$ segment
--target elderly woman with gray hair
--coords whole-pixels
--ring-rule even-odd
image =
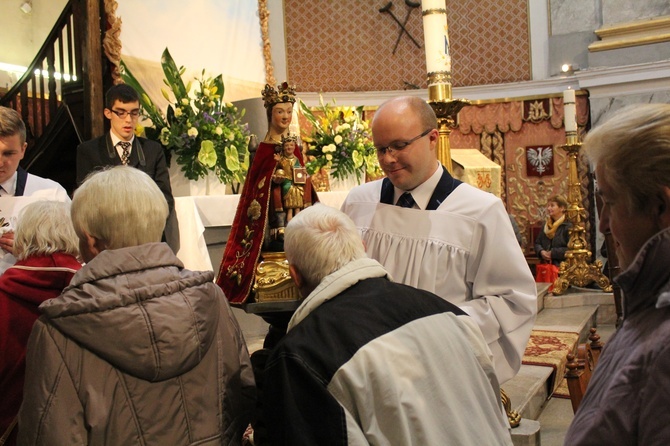
[[[624,311],[622,324],[603,349],[587,390],[565,438],[565,445],[623,444],[666,445],[670,436],[670,310],[670,104],[646,104],[624,108],[587,134],[583,146],[589,160],[595,167],[598,192],[603,202],[598,229],[604,233],[611,231],[622,272],[613,279],[621,287]]]
[[[6,434],[6,445],[14,444],[16,435],[15,427],[17,414],[23,398],[23,388],[25,368],[26,347],[33,324],[40,314],[38,306],[46,300],[57,297],[69,283],[74,274],[81,266],[77,259],[78,254],[77,239],[70,217],[69,204],[55,201],[37,201],[26,206],[21,213],[15,229],[14,252],[18,260],[16,264],[8,268],[0,278],[0,358],[0,393],[2,400],[0,407],[0,436]]]
[[[75,192],[72,203],[72,219],[86,265],[78,272],[62,295],[43,304],[40,308],[44,315],[35,325],[28,346],[24,403],[19,414],[19,444],[139,444],[150,445],[239,444],[255,403],[255,385],[247,351],[240,329],[220,288],[213,283],[213,271],[196,272],[185,270],[168,245],[160,242],[168,212],[167,202],[155,182],[145,173],[126,165],[91,174]]]

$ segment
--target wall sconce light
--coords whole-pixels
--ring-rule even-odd
[[[561,72],[564,74],[573,74],[577,69],[578,71],[578,67],[571,65],[573,64],[566,64],[568,63],[561,65]]]
[[[32,11],[32,6],[31,1],[25,1],[21,4],[20,8],[23,13],[28,14]]]

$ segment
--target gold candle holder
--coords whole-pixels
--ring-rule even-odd
[[[573,224],[569,231],[570,236],[564,261],[559,266],[559,276],[554,283],[552,293],[558,295],[564,294],[570,285],[583,287],[595,281],[604,292],[612,292],[612,287],[609,280],[602,272],[602,262],[597,259],[594,263],[590,262],[592,254],[587,248],[584,223],[586,219],[586,213],[582,205],[581,188],[577,167],[577,157],[582,144],[578,141],[577,131],[567,131],[566,136],[566,145],[559,146],[568,153],[569,172],[567,219]]]
[[[452,93],[451,76],[449,72],[438,72],[434,73],[428,73],[428,89],[429,103],[435,112],[438,120],[438,127],[439,135],[437,155],[439,161],[452,173],[452,168],[449,137],[452,128],[456,126],[458,114],[463,107],[471,104],[470,101],[462,99],[452,99]]]

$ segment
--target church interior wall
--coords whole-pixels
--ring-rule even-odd
[[[631,8],[631,2],[626,0],[596,0],[592,1],[574,0],[550,0],[551,27],[550,38],[550,73],[558,73],[562,63],[568,63],[579,69],[583,69],[604,66],[617,66],[664,60],[670,58],[670,45],[666,43],[626,48],[603,53],[599,52],[589,52],[588,46],[599,39],[594,32],[602,27],[670,15],[670,4],[662,0],[641,0],[635,2],[635,6]]]
[[[404,2],[389,2],[391,9],[383,13],[379,11],[383,4],[346,0],[335,2],[323,2],[316,0],[284,0],[284,9],[288,78],[303,91],[381,91],[426,88],[426,70],[421,12],[420,7],[412,8]],[[531,80],[531,68],[527,2],[523,0],[465,0],[447,2],[450,47],[453,60],[453,85],[458,86],[505,83]],[[400,37],[395,55],[392,49],[402,30],[393,17],[406,24],[407,33]]]

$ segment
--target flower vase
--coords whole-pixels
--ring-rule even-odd
[[[360,180],[356,177],[355,173],[348,173],[345,177],[341,178],[337,178],[331,175],[329,179],[330,187],[330,191],[348,191],[360,184]]]
[[[214,172],[209,171],[205,178],[206,184],[206,195],[227,195],[227,184],[221,182]]]
[[[213,172],[209,172],[205,178],[194,180],[187,179],[178,164],[173,162],[169,168],[170,180],[173,196],[177,197],[184,196],[226,195],[226,184],[220,182],[218,178]]]

